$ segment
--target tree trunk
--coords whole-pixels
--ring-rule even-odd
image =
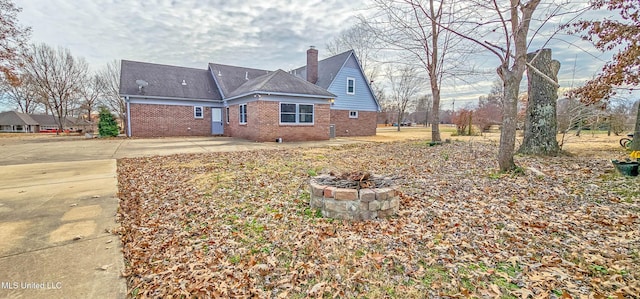
[[[429,121],[429,112],[430,114],[429,110],[426,110],[425,113],[424,122],[424,126],[425,128],[428,127]]]
[[[432,86],[432,94],[433,98],[430,121],[432,125],[431,135],[431,140],[435,142],[441,141],[441,137],[439,128],[440,118],[439,114],[440,108],[440,91],[436,84],[434,89],[433,85]],[[434,79],[431,79],[432,83],[433,84]]]
[[[634,133],[633,141],[632,141],[630,149],[633,151],[640,151],[640,105],[638,105],[637,113],[636,118]]]
[[[557,100],[557,86],[533,70],[529,66],[528,71],[528,101],[526,110],[523,142],[518,152],[523,154],[555,156],[559,151],[559,146],[556,138],[557,134],[556,104]],[[557,83],[557,76],[560,66],[560,62],[552,59],[551,49],[543,49],[526,55],[531,65]]]
[[[517,108],[519,88],[519,84],[522,76],[507,70],[502,70],[503,74],[504,93],[503,114],[501,133],[498,157],[498,163],[501,171],[509,171],[515,169],[516,166],[513,157],[515,147],[517,120]]]
[[[399,133],[401,125],[401,120],[403,112],[399,112],[398,115],[397,126],[397,130]]]
[[[64,132],[64,129],[62,117],[59,115],[57,116],[58,126],[57,135],[59,135]]]
[[[471,136],[472,134],[472,123],[473,111],[471,111],[469,112],[468,127],[468,136]]]

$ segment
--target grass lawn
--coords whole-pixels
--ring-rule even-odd
[[[516,163],[523,168],[521,173],[505,174],[496,171],[497,142],[490,137],[452,137],[453,143],[430,147],[426,141],[425,129],[401,129],[407,136],[400,138],[391,131],[382,130],[377,137],[361,144],[322,148],[303,148],[124,159],[118,160],[121,236],[124,246],[127,281],[131,297],[155,297],[358,298],[441,298],[458,297],[497,298],[638,298],[640,294],[640,179],[622,177],[615,173],[609,160],[627,156],[614,137],[598,136],[576,138],[573,154],[550,158],[516,156]],[[309,207],[308,183],[310,175],[329,172],[365,171],[395,177],[402,190],[400,214],[389,219],[359,222],[325,219]]]

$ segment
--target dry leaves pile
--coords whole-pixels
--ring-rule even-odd
[[[194,154],[120,160],[118,166],[121,204],[119,214],[129,290],[132,297],[164,297],[171,296],[289,298],[321,297],[412,298],[474,297],[483,298],[639,298],[640,291],[640,181],[615,175],[611,163],[605,159],[516,157],[516,162],[524,168],[523,174],[496,173],[496,146],[484,144],[456,143],[433,147],[422,143],[408,142],[388,144],[362,144],[343,147],[204,154]],[[391,219],[362,222],[340,221],[320,218],[317,212],[309,208],[308,180],[310,174],[336,172],[361,171],[395,177],[404,192],[399,215]]]

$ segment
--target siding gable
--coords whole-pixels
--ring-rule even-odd
[[[329,86],[327,90],[337,96],[331,109],[342,110],[374,111],[378,111],[379,109],[378,105],[369,87],[368,79],[364,76],[354,55],[352,54],[347,59],[333,81]],[[347,94],[347,78],[355,78],[355,94]]]

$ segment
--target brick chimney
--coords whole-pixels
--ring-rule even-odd
[[[307,80],[311,83],[316,84],[316,83],[318,79],[318,50],[313,46],[311,46],[307,51],[307,63],[306,72],[307,72],[306,76]]]

